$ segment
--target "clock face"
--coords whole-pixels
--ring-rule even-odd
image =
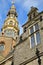
[[[6,32],[5,32],[7,36],[14,37],[15,36],[15,32],[13,30],[9,29],[10,30],[6,30]]]

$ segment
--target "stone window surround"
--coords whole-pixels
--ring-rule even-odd
[[[35,40],[35,45],[38,45],[36,38],[36,33],[40,31],[39,30],[35,31],[35,24],[37,24],[36,22],[33,26],[34,32],[33,32]],[[30,48],[32,48],[31,42],[31,38],[30,35],[31,37],[30,30],[30,29],[32,26],[29,28],[29,36],[30,44]]]

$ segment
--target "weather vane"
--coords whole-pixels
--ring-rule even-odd
[[[14,2],[16,1],[12,0],[12,4],[16,3]]]

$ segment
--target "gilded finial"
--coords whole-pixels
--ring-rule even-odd
[[[13,0],[12,1],[12,5],[14,5],[15,1]]]

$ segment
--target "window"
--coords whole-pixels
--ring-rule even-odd
[[[33,27],[33,25],[30,29],[30,34],[32,34],[34,32]]]
[[[22,36],[20,36],[20,40],[22,40]]]
[[[31,35],[31,44],[33,48],[35,44],[34,45],[35,41],[34,35]]]
[[[36,33],[36,41],[39,45],[40,41],[41,43],[40,39],[40,35],[39,31],[37,32]]]
[[[36,24],[32,26],[29,30],[30,34],[30,38],[29,36],[30,40],[30,44],[31,46],[29,47],[34,47],[35,45],[40,44],[41,38],[40,40],[40,35],[38,23],[36,23]]]
[[[35,25],[35,31],[39,30],[39,27],[37,22]]]
[[[24,29],[24,32],[26,32],[26,26]]]
[[[40,21],[42,21],[42,16],[40,16]]]
[[[33,14],[33,17],[35,17],[35,11]]]
[[[0,42],[0,51],[3,51],[4,49],[4,42]]]

